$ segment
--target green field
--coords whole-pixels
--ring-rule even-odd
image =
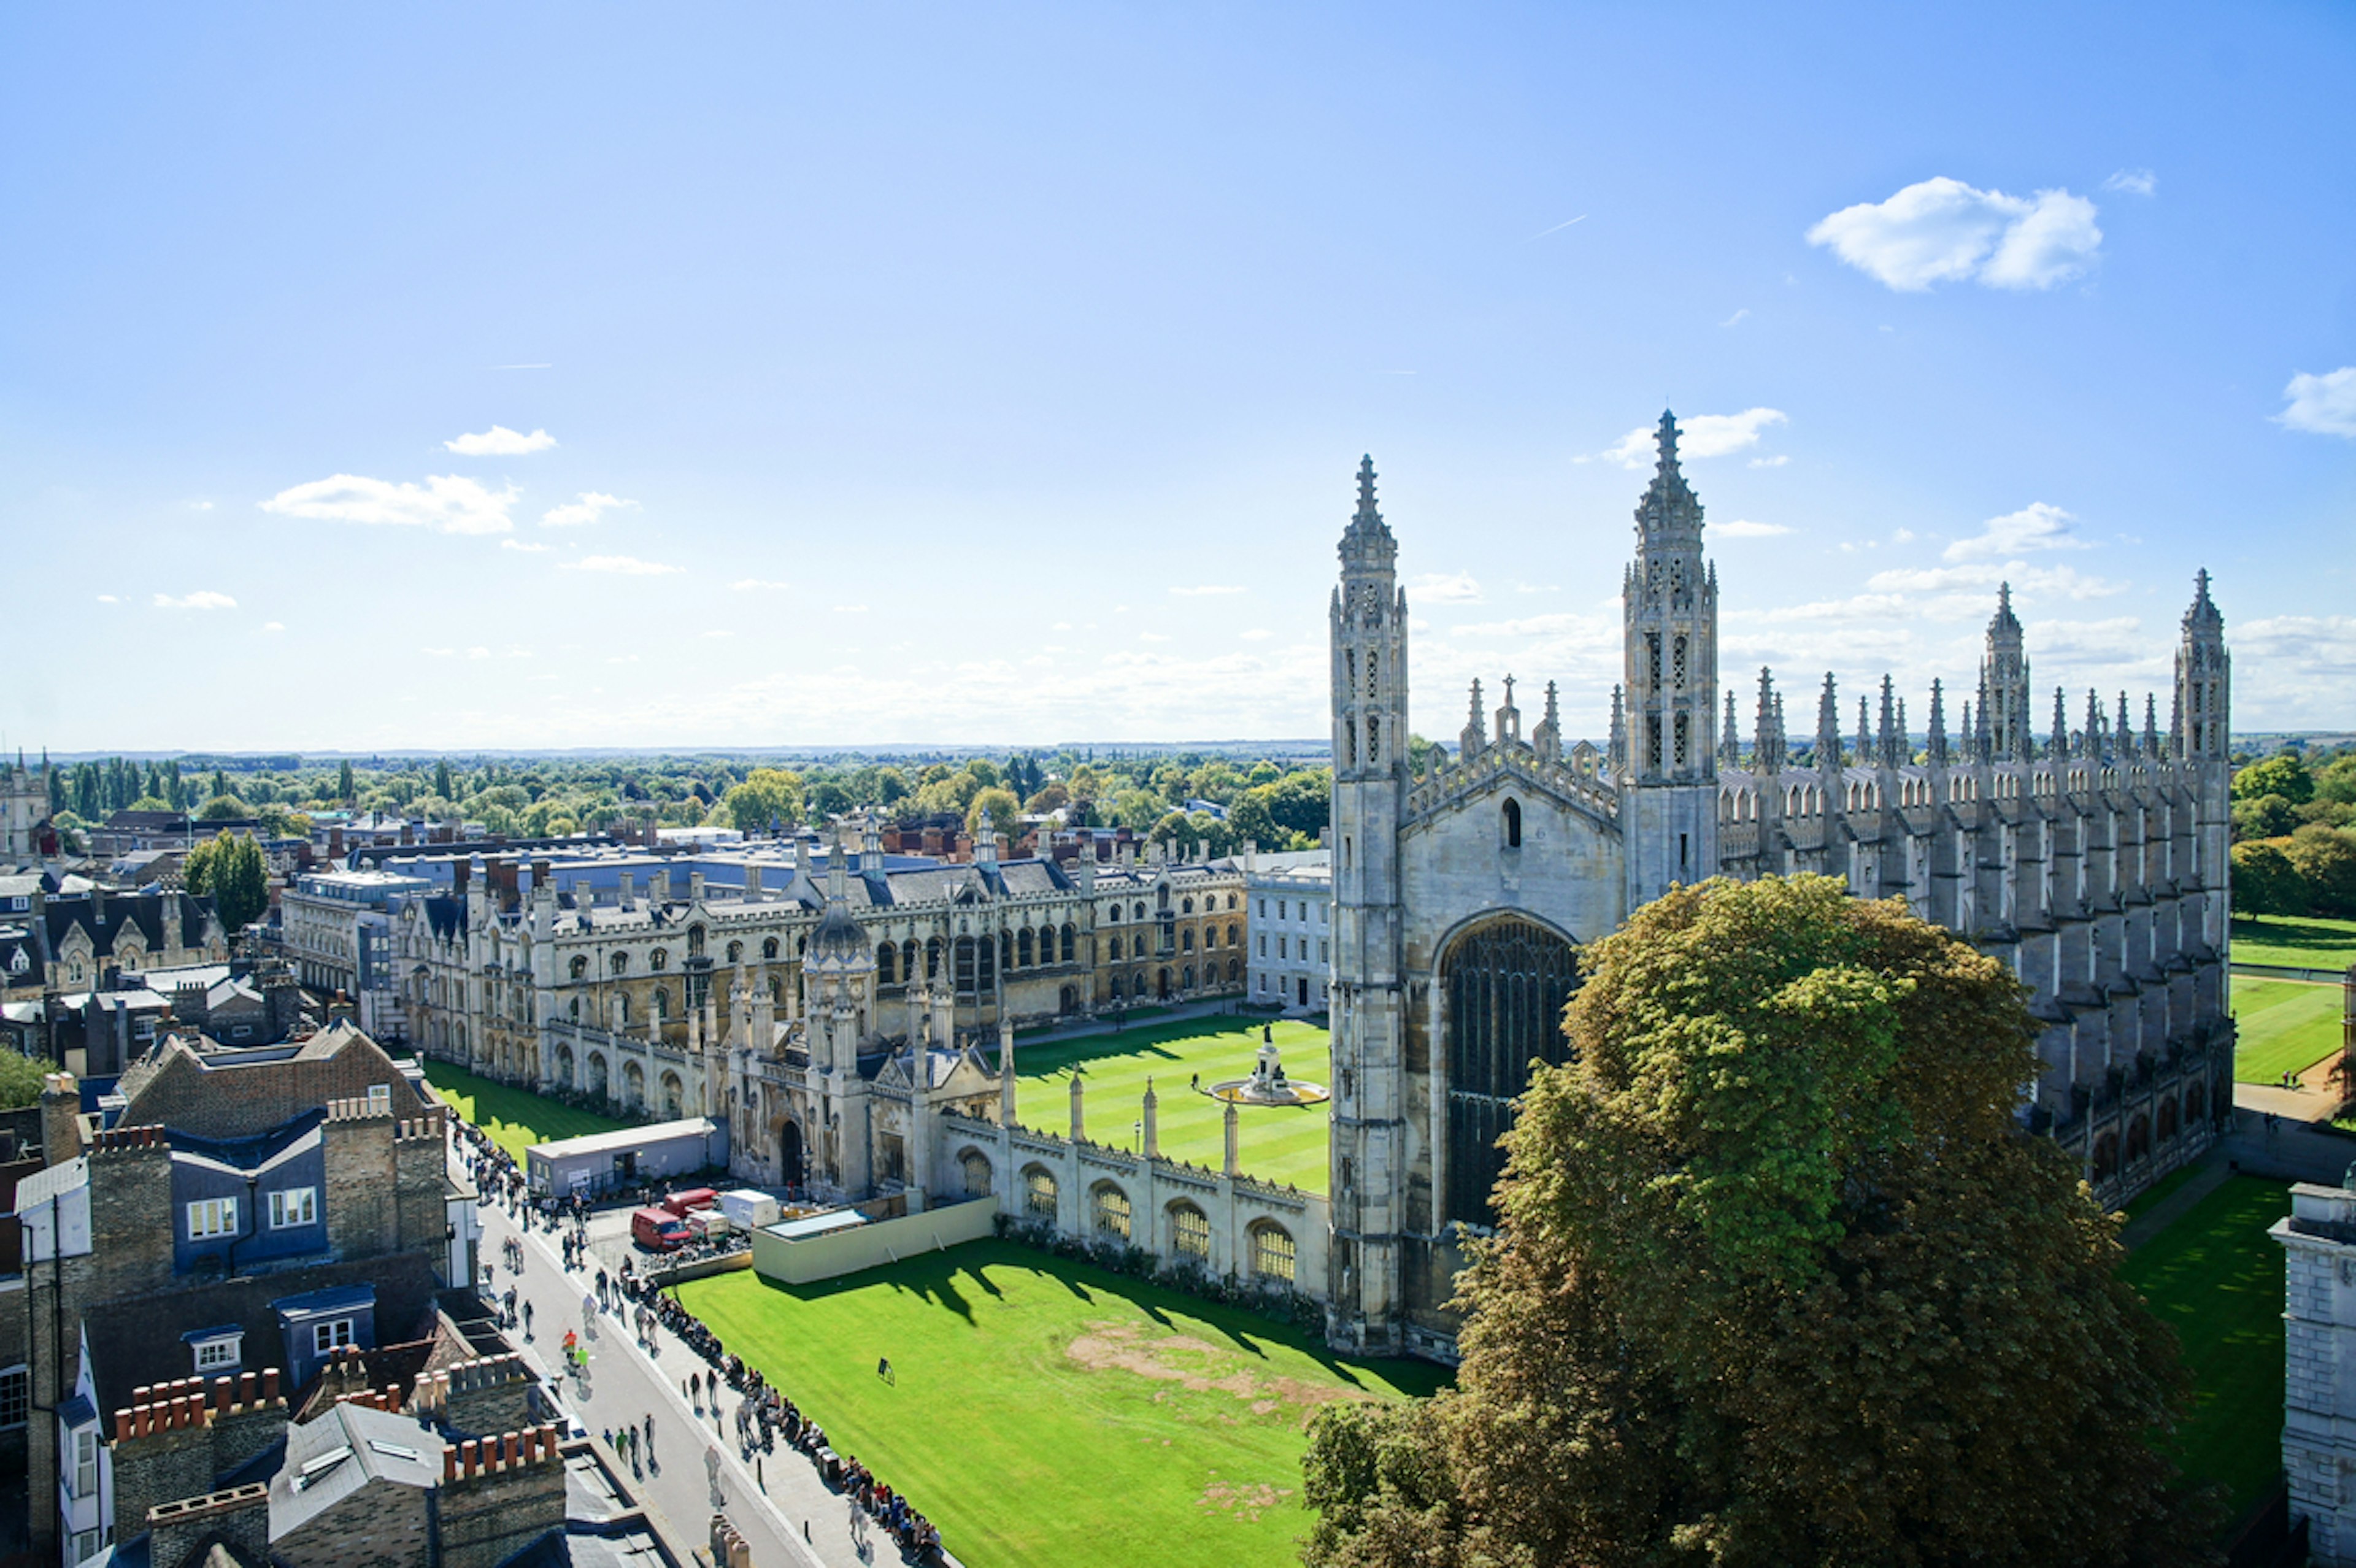
[[[527,1091],[499,1084],[451,1064],[420,1058],[428,1081],[469,1122],[479,1127],[520,1165],[530,1145],[612,1130],[625,1124],[594,1114],[567,1106]]]
[[[1086,1130],[1092,1141],[1134,1150],[1145,1083],[1150,1075],[1157,1094],[1159,1147],[1163,1156],[1218,1169],[1224,1159],[1223,1104],[1189,1087],[1197,1073],[1204,1084],[1249,1075],[1260,1041],[1261,1018],[1215,1016],[1131,1027],[1115,1034],[1091,1034],[1042,1041],[1017,1040],[1018,1119],[1026,1125],[1060,1134],[1068,1128],[1068,1083],[1076,1067],[1083,1075]],[[1305,1107],[1242,1107],[1240,1115],[1240,1164],[1246,1174],[1321,1193],[1327,1188],[1328,1107],[1322,1104]],[[1327,1030],[1302,1021],[1277,1019],[1270,1025],[1287,1075],[1331,1086]]]
[[[2235,976],[2232,980],[2233,1012],[2238,1027],[2234,1075],[2240,1083],[2276,1083],[2284,1072],[2299,1072],[2341,1048],[2342,988],[2339,986]]]
[[[2194,1405],[2181,1435],[2180,1460],[2189,1475],[2225,1485],[2230,1517],[2237,1518],[2256,1501],[2279,1473],[2285,1375],[2285,1264],[2281,1247],[2265,1234],[2269,1226],[2290,1211],[2285,1184],[2235,1176],[2128,1255],[2122,1271],[2179,1337],[2195,1387]]]
[[[1305,1422],[1317,1404],[1338,1398],[1428,1395],[1445,1377],[1424,1363],[1344,1361],[1260,1318],[1010,1243],[982,1241],[813,1286],[789,1287],[742,1271],[682,1285],[680,1299],[822,1425],[835,1448],[856,1456],[936,1522],[949,1551],[976,1568],[1110,1563],[1139,1568],[1290,1564],[1310,1519],[1299,1503]],[[888,1356],[896,1381],[875,1375]]]
[[[2331,919],[2319,916],[2235,918],[2232,925],[2231,956],[2234,962],[2268,965],[2342,970],[2356,960],[2356,921]]]

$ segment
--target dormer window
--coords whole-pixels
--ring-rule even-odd
[[[200,1373],[214,1373],[236,1371],[241,1366],[242,1328],[202,1333],[187,1338],[192,1352],[194,1371]]]

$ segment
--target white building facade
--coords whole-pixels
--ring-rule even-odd
[[[1248,1000],[1256,1006],[1280,1007],[1287,1015],[1306,1016],[1328,1010],[1332,964],[1332,855],[1323,848],[1301,852],[1249,855],[1245,859],[1246,895],[1250,913]]]

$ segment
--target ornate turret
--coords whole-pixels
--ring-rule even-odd
[[[806,968],[815,973],[852,973],[874,968],[874,954],[866,931],[850,910],[847,892],[847,871],[844,846],[839,834],[830,853],[826,911],[809,937],[805,956]]]
[[[1483,709],[1482,684],[1476,677],[1471,684],[1469,720],[1460,734],[1460,760],[1468,762],[1476,757],[1487,747]]]
[[[2058,686],[2055,689],[2052,720],[2052,732],[2050,755],[2056,760],[2065,760],[2072,755],[2071,735],[2066,716],[2066,696],[2063,688]]]
[[[2210,577],[2204,568],[2196,576],[2196,596],[2183,616],[2176,671],[2176,688],[2183,713],[2182,755],[2189,759],[2224,761],[2230,750],[2230,656],[2224,645],[2222,617],[2210,596]]]
[[[1998,607],[1987,630],[1987,650],[1981,668],[1981,710],[1990,734],[1996,761],[2028,761],[2035,749],[2029,731],[2029,667],[2023,651],[2023,629],[2011,606],[2008,581],[2000,585]]]
[[[1756,738],[1753,757],[1753,772],[1770,773],[1780,771],[1786,763],[1786,742],[1782,721],[1781,699],[1774,689],[1771,669],[1763,665],[1760,670]]]
[[[1556,683],[1550,681],[1547,684],[1545,712],[1540,723],[1532,733],[1532,745],[1540,757],[1549,761],[1559,761],[1562,753],[1560,723]]]
[[[1818,773],[1837,773],[1844,767],[1845,762],[1838,729],[1837,686],[1834,673],[1827,671],[1821,694],[1813,762]]]
[[[1928,764],[1936,767],[1945,767],[1949,763],[1949,750],[1944,707],[1944,696],[1941,683],[1936,677],[1932,681],[1926,745]]]
[[[1703,507],[1681,473],[1675,417],[1665,411],[1656,432],[1658,453],[1655,475],[1634,511],[1637,549],[1623,582],[1623,661],[1630,758],[1623,775],[1633,789],[1623,799],[1630,907],[1648,901],[1675,883],[1694,881],[1717,872],[1718,674],[1716,581],[1702,554]]]

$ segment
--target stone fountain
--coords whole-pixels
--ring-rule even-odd
[[[1206,1092],[1218,1100],[1242,1104],[1263,1105],[1307,1105],[1323,1102],[1331,1096],[1323,1084],[1290,1078],[1283,1069],[1278,1049],[1272,1040],[1264,1040],[1258,1050],[1253,1072],[1248,1078],[1222,1081],[1212,1084]]]

